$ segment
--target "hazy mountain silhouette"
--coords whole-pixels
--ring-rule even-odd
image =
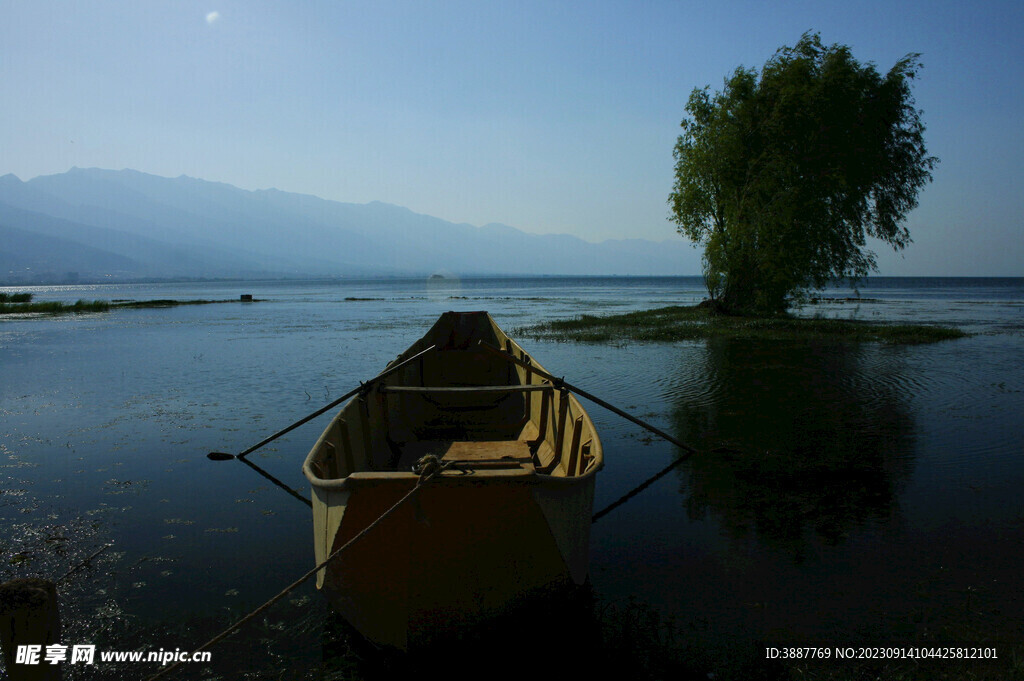
[[[275,190],[246,191],[229,185],[187,177],[163,178],[134,170],[72,169],[66,173],[40,177],[24,182],[12,174],[0,178],[0,282],[56,281],[68,277],[95,280],[153,278],[214,277],[423,275],[442,270],[459,274],[534,274],[653,275],[692,274],[699,271],[697,254],[683,239],[658,243],[641,240],[611,240],[596,245],[568,235],[532,235],[504,225],[491,224],[480,227],[449,222],[381,202],[349,204]]]

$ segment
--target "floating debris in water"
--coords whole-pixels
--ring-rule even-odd
[[[120,607],[120,605],[113,601],[108,601],[96,609],[95,613],[97,618],[106,619],[121,618],[130,616]]]
[[[16,565],[20,564],[24,562],[28,562],[32,560],[31,552],[27,551],[23,551],[16,553],[9,559],[8,563],[11,565]]]
[[[130,480],[125,480],[121,481],[113,478],[104,482],[104,484],[108,485],[124,487],[136,486],[140,486],[144,487],[149,485],[150,481],[148,480],[138,480],[134,481]]]
[[[13,455],[8,458],[15,463],[1,465],[0,468],[32,468],[39,467],[41,464],[24,461],[17,458],[17,457]]]

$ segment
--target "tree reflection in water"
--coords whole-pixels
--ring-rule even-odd
[[[732,537],[751,537],[789,553],[799,563],[816,541],[835,546],[857,526],[895,516],[898,490],[907,479],[913,466],[914,426],[900,383],[891,376],[892,349],[875,345],[797,344],[743,340],[714,340],[707,343],[703,362],[689,362],[683,367],[672,415],[676,436],[706,452],[724,443],[736,451],[698,454],[679,468],[689,517],[697,519],[713,514]]]

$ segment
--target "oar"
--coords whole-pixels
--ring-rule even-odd
[[[593,395],[566,382],[513,355],[483,341],[479,341],[480,346],[511,361],[552,382],[555,387],[562,387],[617,414],[630,421],[658,435],[683,450],[685,454],[677,458],[662,470],[622,497],[592,516],[591,523],[595,522],[605,515],[643,491],[652,484],[670,472],[699,451],[654,426],[639,419]],[[711,451],[717,453],[737,451],[729,447],[718,447]]]
[[[557,389],[563,387],[570,391],[611,411],[659,436],[680,448],[689,456],[697,453],[696,449],[684,443],[654,426],[642,420],[567,382],[540,369],[535,365],[530,364],[498,348],[483,341],[479,341],[480,346],[508,360],[529,370],[534,374],[551,381]]]
[[[311,501],[303,496],[269,473],[257,465],[251,462],[246,458],[239,457],[238,460],[251,468],[259,474],[306,505],[312,507]]]
[[[387,368],[382,372],[341,397],[320,409],[268,437],[237,455],[224,452],[211,452],[207,455],[209,459],[214,460],[244,459],[249,454],[265,445],[326,412],[354,396],[376,382],[388,376],[422,357],[436,348],[433,344],[422,351],[395,365]]]
[[[592,516],[591,522],[595,523],[602,517],[639,494],[687,460],[690,457],[686,456],[677,458],[660,471],[620,498]]]
[[[602,517],[641,493],[681,464],[689,459],[689,455],[677,457],[666,467],[603,509],[592,516],[591,522],[595,523]],[[738,451],[728,447],[719,447],[710,451],[713,453],[734,453]]]

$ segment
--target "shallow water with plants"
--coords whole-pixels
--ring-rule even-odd
[[[631,678],[861,678],[924,678],[958,669],[969,678],[1008,678],[1021,673],[1024,645],[1024,602],[1018,568],[1024,558],[1024,427],[1024,279],[868,279],[857,296],[841,288],[796,311],[798,316],[953,326],[969,336],[920,345],[796,338],[713,338],[672,341],[585,343],[520,338],[524,346],[552,372],[696,446],[701,453],[682,461],[678,449],[595,405],[588,408],[605,442],[606,468],[598,477],[595,512],[662,474],[596,522],[592,532],[590,590],[556,612],[525,611],[513,630],[537,627],[539,641],[561,625],[576,649],[602,641],[594,668],[628,670]],[[310,509],[236,461],[210,461],[209,451],[238,452],[343,394],[382,369],[447,309],[486,309],[506,330],[588,314],[605,315],[701,302],[700,278],[548,278],[526,279],[172,283],[30,288],[34,301],[234,300],[251,293],[262,302],[111,309],[72,315],[25,315],[0,319],[0,581],[19,576],[61,577],[107,543],[112,545],[61,582],[65,644],[96,643],[99,650],[191,650],[313,567]],[[360,644],[307,584],[212,650],[212,662],[191,667],[174,678],[385,678],[414,668],[480,672],[480,660],[507,650],[507,632],[481,631],[474,640],[416,659],[384,657]],[[934,661],[819,663],[766,660],[765,646],[995,646],[1000,658],[940,666]],[[255,452],[249,459],[306,496],[300,462],[330,416],[325,415]],[[111,663],[88,668],[67,665],[65,678],[142,678],[160,665]]]

